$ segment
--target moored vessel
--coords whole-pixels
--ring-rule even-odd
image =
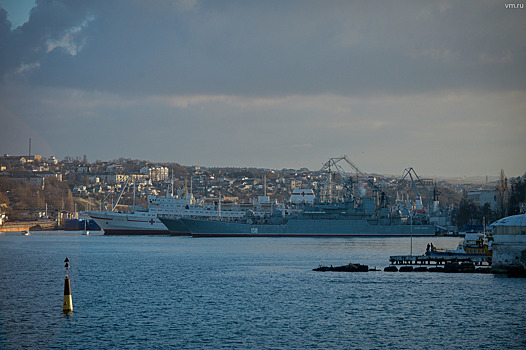
[[[235,221],[198,219],[182,217],[180,220],[188,229],[193,236],[224,237],[233,237],[237,236],[254,237],[333,237],[358,236],[435,236],[435,229],[433,225],[422,223],[414,223],[409,220],[405,220],[395,213],[390,212],[384,207],[379,212],[375,211],[373,199],[364,198],[358,202],[357,200],[340,203],[322,203],[315,205],[305,205],[301,211],[286,215],[285,210],[275,210],[272,214],[260,218],[256,217],[249,212],[244,218]],[[169,227],[169,222],[163,219],[164,223]]]
[[[487,257],[491,258],[492,254],[492,242],[490,237],[484,233],[466,233],[463,241],[459,243],[455,250],[450,250],[438,249],[429,243],[425,255],[433,257],[440,256],[446,256],[462,258],[467,257]]]
[[[146,209],[134,206],[132,212],[121,212],[115,211],[116,204],[112,210],[100,211],[90,211],[86,212],[107,235],[190,235],[189,230],[177,220],[182,217],[213,218],[233,220],[242,218],[248,209],[254,210],[258,213],[267,213],[278,205],[266,196],[259,196],[256,202],[244,205],[240,205],[232,202],[223,202],[221,198],[202,198],[199,202],[189,193],[185,193],[177,197],[171,190],[164,196],[148,196],[148,205]],[[161,222],[159,217],[169,218],[173,223],[170,230]]]
[[[327,179],[317,184],[316,188],[317,194],[311,189],[295,189],[292,193],[290,205],[284,206],[262,216],[249,211],[240,219],[229,220],[214,218],[210,219],[183,217],[177,219],[163,218],[163,223],[169,228],[184,226],[194,236],[229,237],[245,236],[250,237],[334,237],[357,236],[435,236],[435,226],[430,224],[427,215],[416,207],[404,211],[399,207],[390,208],[388,196],[364,173],[355,166],[345,155],[339,158],[331,158],[320,171],[327,173]],[[357,189],[355,185],[359,183],[343,172],[337,162],[344,160],[362,177]],[[333,176],[332,169],[337,169],[339,177],[343,182],[337,193],[332,182]],[[372,187],[372,198],[365,198],[364,183]]]

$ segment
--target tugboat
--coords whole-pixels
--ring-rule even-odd
[[[465,237],[463,242],[459,243],[458,247],[454,250],[444,250],[438,249],[431,244],[429,244],[425,254],[427,256],[445,256],[468,257],[480,256],[491,257],[492,255],[492,248],[491,246],[492,242],[486,234],[482,233],[466,233]]]

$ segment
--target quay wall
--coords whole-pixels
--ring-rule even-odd
[[[493,267],[503,267],[513,265],[521,265],[526,266],[526,235],[510,235],[500,234],[494,236],[493,249]]]

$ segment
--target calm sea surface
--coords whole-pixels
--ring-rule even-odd
[[[121,349],[173,348],[182,349],[526,349],[526,280],[480,274],[410,273],[369,272],[365,273],[321,272],[311,271],[320,264],[337,266],[353,262],[382,268],[389,265],[389,255],[410,253],[410,238],[218,238],[107,236],[91,236],[35,233],[30,236],[7,234],[0,237],[0,348]],[[65,257],[69,257],[74,313],[68,317],[62,314]],[[428,241],[439,247],[454,249],[461,238],[413,238],[413,253],[423,253]]]

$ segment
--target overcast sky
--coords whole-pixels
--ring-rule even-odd
[[[526,9],[507,9],[504,1],[313,1],[89,0],[0,1],[0,153],[27,154],[29,137],[32,141],[32,154],[80,157],[86,154],[89,161],[114,159],[122,157],[188,165],[318,169],[330,158],[346,154],[365,172],[400,174],[410,166],[423,176],[498,175],[502,168],[509,177],[526,173]]]

